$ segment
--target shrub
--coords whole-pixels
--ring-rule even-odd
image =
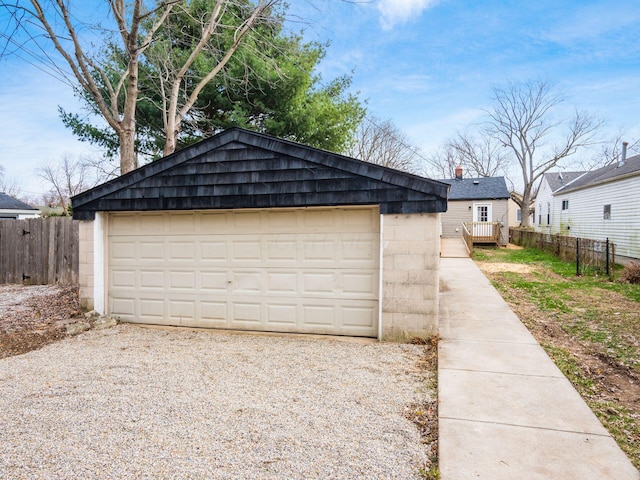
[[[640,284],[640,263],[631,262],[625,266],[621,273],[620,280],[625,283]]]

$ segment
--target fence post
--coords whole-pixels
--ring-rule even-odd
[[[607,236],[606,241],[606,273],[608,277],[610,275],[610,271],[609,254],[610,254],[609,249],[609,240]]]
[[[580,276],[580,238],[577,237],[576,240],[576,276]]]

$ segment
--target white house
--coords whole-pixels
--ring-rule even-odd
[[[2,192],[0,192],[0,220],[5,219],[22,219],[39,217],[41,212],[37,209],[21,201]]]
[[[640,155],[626,159],[623,155],[620,162],[590,172],[586,172],[559,186],[557,182],[559,174],[547,174],[543,180],[536,202],[536,230],[598,240],[609,240],[616,244],[616,259],[624,262],[633,259],[640,259]]]
[[[585,171],[577,171],[573,172],[550,172],[544,174],[535,201],[535,212],[533,222],[536,231],[547,233],[559,233],[559,222],[555,222],[560,219],[559,214],[560,208],[554,204],[554,194],[562,189],[566,187],[586,173]]]

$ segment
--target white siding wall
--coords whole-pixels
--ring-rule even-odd
[[[574,236],[600,240],[608,238],[616,244],[616,254],[633,258],[640,258],[640,176],[629,178],[557,196],[555,200],[557,204],[561,206],[562,200],[569,200],[569,209],[562,217],[565,227],[562,233]],[[608,221],[603,218],[603,209],[606,204],[611,205],[611,217]],[[566,230],[566,225],[570,227],[569,231]]]
[[[550,202],[552,206],[551,223],[553,224],[555,216],[553,209],[554,198],[550,187],[544,176],[536,197],[535,206],[534,225],[536,231],[547,233],[550,233],[551,226],[547,224],[547,206]],[[541,217],[542,223],[539,222]]]

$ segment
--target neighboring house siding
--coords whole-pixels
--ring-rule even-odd
[[[508,227],[515,227],[519,226],[521,222],[521,218],[518,218],[518,210],[521,210],[517,203],[511,199],[508,200]]]
[[[574,236],[600,240],[608,238],[616,244],[616,254],[632,258],[640,258],[640,200],[639,196],[640,188],[640,176],[633,177],[557,195],[555,200],[558,205],[562,205],[562,200],[569,200],[569,210],[562,217],[565,227],[562,233]],[[611,205],[611,218],[606,221],[603,217],[604,205]],[[567,232],[566,226],[570,227]]]
[[[448,209],[446,213],[442,215],[442,237],[460,237],[462,234],[461,230],[463,222],[473,222],[473,209],[474,204],[492,204],[492,209],[490,221],[503,223],[501,244],[506,245],[508,242],[509,217],[508,199],[500,200],[464,200],[456,201],[451,199],[448,203]]]
[[[549,204],[553,205],[553,198],[551,189],[545,177],[543,179],[536,197],[535,206],[535,214],[534,218],[535,222],[534,227],[536,231],[550,233],[553,222],[557,215],[553,207],[551,211],[551,225],[548,224],[547,219],[547,207]]]

